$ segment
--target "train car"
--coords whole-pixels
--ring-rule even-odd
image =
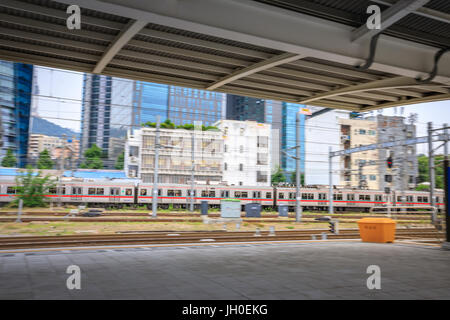
[[[259,203],[264,207],[273,205],[273,198],[272,200],[273,191],[271,187],[258,187],[236,186],[208,185],[195,185],[193,194],[194,200],[194,207],[199,208],[201,201],[208,201],[209,208],[216,208],[220,206],[220,200],[229,198],[240,199],[242,207],[249,203]],[[158,184],[158,207],[165,208],[173,207],[174,208],[188,208],[191,202],[191,187],[187,185]],[[146,204],[150,210],[153,199],[152,196],[153,184],[140,184],[138,188],[138,204]]]
[[[386,194],[381,191],[373,190],[345,189],[333,189],[333,203],[334,211],[369,211],[371,207],[392,205],[417,206],[423,206],[430,205],[428,192],[418,191],[405,191],[403,200],[403,193],[399,192],[394,192],[391,194]],[[304,210],[321,211],[328,210],[329,204],[329,188],[301,188],[301,205]],[[290,210],[294,210],[296,198],[296,188],[291,188],[282,187],[276,189],[276,205],[288,205]],[[436,205],[439,211],[443,210],[444,206],[443,199],[443,192],[437,190],[436,195]]]

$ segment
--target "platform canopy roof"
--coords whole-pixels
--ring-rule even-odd
[[[450,47],[450,0],[388,0],[378,1],[322,0],[167,0],[163,1],[117,0],[0,0],[0,59],[133,79],[318,106],[360,111],[424,102],[450,100],[450,52],[444,50]],[[382,9],[381,29],[368,30],[366,26],[367,6],[376,4]],[[69,5],[78,5],[81,9],[81,29],[68,30],[65,22],[70,15],[65,11]],[[367,69],[362,68],[373,52],[373,61]]]

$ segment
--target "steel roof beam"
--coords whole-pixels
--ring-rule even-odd
[[[114,40],[106,50],[92,72],[97,74],[102,72],[102,71],[106,66],[122,48],[122,47],[126,45],[128,41],[132,39],[147,23],[146,21],[138,20],[130,20],[122,31],[118,34]]]
[[[450,93],[446,93],[448,94],[441,94],[430,96],[420,98],[406,99],[399,100],[398,102],[393,102],[385,103],[374,106],[363,107],[361,111],[369,111],[383,108],[387,108],[400,106],[407,105],[422,103],[439,101],[450,100]]]
[[[418,85],[415,79],[408,78],[404,77],[397,77],[393,78],[389,78],[356,85],[343,88],[315,95],[315,96],[299,101],[299,103],[307,104],[317,100],[325,99],[329,99],[336,96],[374,90],[379,90],[394,89],[404,87],[413,87]],[[423,85],[420,86],[423,87]]]
[[[351,39],[353,41],[357,41],[363,39],[371,38],[376,35],[380,33],[407,15],[421,7],[431,0],[399,0],[394,4],[390,7],[381,13],[381,22],[380,29],[368,29],[365,24],[356,29],[352,32]]]
[[[450,23],[450,14],[443,12],[442,12],[425,7],[421,7],[416,10],[416,11],[412,12],[413,14],[421,16],[445,23]],[[381,4],[388,6],[390,6],[394,5],[396,1],[394,0],[370,0],[373,2]]]
[[[287,53],[282,54],[278,55],[236,71],[226,76],[215,82],[206,88],[208,90],[213,90],[224,85],[239,79],[259,72],[265,70],[269,69],[276,66],[294,61],[304,58],[304,56],[295,54]]]

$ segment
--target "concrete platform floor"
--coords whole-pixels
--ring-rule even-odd
[[[450,251],[445,251],[435,246],[404,244],[375,244],[356,241],[325,241],[318,242],[235,244],[218,244],[159,247],[115,248],[91,248],[84,250],[9,252],[0,252],[0,299],[222,299],[412,299],[450,299]],[[69,290],[65,283],[69,276],[66,272],[68,265],[78,265],[81,270],[81,290]],[[369,290],[365,284],[369,276],[366,272],[368,265],[378,265],[381,270],[381,289]]]

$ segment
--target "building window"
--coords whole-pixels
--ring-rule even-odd
[[[239,164],[239,171],[243,171],[243,164]]]
[[[392,176],[390,175],[385,175],[385,182],[392,182]]]
[[[228,170],[227,169],[227,163],[224,163],[224,171]]]
[[[375,181],[376,179],[376,175],[370,175],[370,179],[371,181]]]

